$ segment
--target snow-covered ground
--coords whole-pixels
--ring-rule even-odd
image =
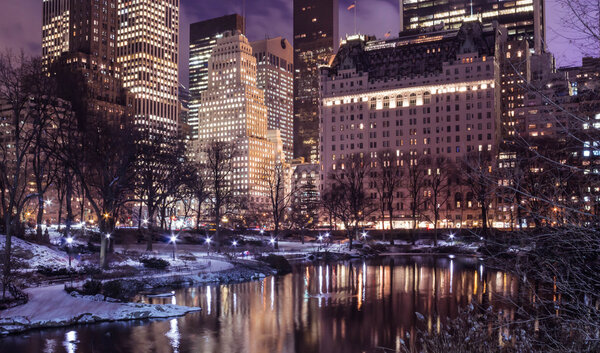
[[[34,270],[39,266],[46,266],[67,267],[69,262],[68,255],[64,252],[55,250],[46,246],[28,242],[16,237],[12,237],[12,252],[18,257],[23,259],[29,266],[29,268]],[[0,235],[0,248],[4,248],[6,240],[6,235]],[[79,265],[79,261],[78,261],[72,257],[71,261],[73,266]]]
[[[92,300],[80,297],[74,297],[65,292],[63,284],[51,286],[27,289],[26,291],[29,296],[29,300],[26,304],[6,310],[0,312],[0,334],[21,332],[32,328],[65,326],[75,324],[123,320],[153,318],[163,318],[183,315],[187,313],[201,310],[196,307],[188,307],[166,304],[168,305],[133,303],[118,303]]]

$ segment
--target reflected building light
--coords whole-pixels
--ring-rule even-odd
[[[171,345],[173,349],[173,353],[179,353],[180,339],[180,333],[178,327],[178,323],[177,319],[171,319],[170,322],[170,329],[166,334],[166,335],[169,339]]]
[[[206,292],[207,310],[207,314],[210,315],[211,313],[211,301],[212,303],[211,294],[211,288],[212,287],[208,286],[206,288]]]
[[[454,260],[451,260],[450,263],[450,275],[449,292],[452,293],[453,293],[453,280],[454,264]]]
[[[271,301],[270,306],[272,311],[274,307],[275,290],[275,287],[274,276],[271,276]]]
[[[323,284],[322,286],[323,278],[323,270],[321,264],[319,267],[319,294],[323,294],[323,289],[322,291]]]
[[[42,352],[47,353],[53,353],[56,351],[57,341],[54,339],[47,339],[45,340],[44,351]]]
[[[363,266],[362,287],[362,300],[364,301],[366,298],[366,286],[367,268],[366,263],[367,262],[363,261]]]
[[[77,349],[77,343],[78,343],[77,339],[77,335],[76,331],[70,331],[65,334],[65,340],[63,343],[67,353],[75,353]]]
[[[326,293],[329,293],[330,292],[329,285],[329,265],[327,265],[326,268]]]
[[[233,293],[233,306],[235,312],[237,308],[237,294],[235,293]]]

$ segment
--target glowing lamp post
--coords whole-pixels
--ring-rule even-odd
[[[210,254],[210,245],[212,241],[211,237],[207,237],[205,240],[205,242],[207,245],[207,250],[209,256]]]
[[[172,256],[173,260],[175,260],[175,256],[176,246],[177,236],[175,235],[171,235],[170,240],[170,241],[173,245],[173,251]]]
[[[449,235],[449,239],[450,239],[453,246],[454,243],[455,234],[454,233],[450,233]]]
[[[366,240],[368,236],[367,232],[363,231],[362,235],[361,236],[362,239],[365,240]]]
[[[71,267],[71,247],[73,242],[73,238],[70,236],[66,239],[68,248],[67,247],[68,257],[69,267]]]

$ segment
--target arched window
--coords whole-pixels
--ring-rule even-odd
[[[429,91],[426,91],[423,95],[423,104],[430,104],[431,102],[431,95]]]
[[[396,98],[396,106],[398,107],[402,107],[403,105],[403,97],[402,95],[398,95]]]
[[[384,109],[388,109],[390,105],[390,100],[388,96],[385,96],[383,99],[383,107]]]
[[[416,104],[417,97],[415,93],[411,93],[413,94],[410,94],[410,98],[409,103],[410,106],[415,106]]]
[[[455,193],[455,208],[461,208],[462,198],[462,194],[460,192],[456,192],[458,193]]]
[[[376,98],[371,98],[370,103],[370,109],[372,110],[376,109],[376,105],[377,103]]]

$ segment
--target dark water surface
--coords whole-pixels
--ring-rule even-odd
[[[515,279],[503,273],[487,271],[476,258],[452,258],[443,257],[391,257],[377,260],[353,261],[330,264],[313,264],[296,266],[293,273],[280,277],[268,277],[263,280],[238,284],[204,286],[175,290],[175,296],[168,298],[141,298],[146,302],[199,306],[204,310],[175,319],[117,322],[32,331],[22,335],[0,338],[0,353],[28,353],[157,352],[253,352],[375,352],[381,346],[396,351],[408,332],[414,334],[415,327],[432,330],[447,317],[455,317],[459,310],[475,298],[484,303],[498,304],[498,299],[512,296],[517,285]],[[424,316],[419,320],[415,311]],[[511,310],[506,310],[505,315],[512,315]]]

